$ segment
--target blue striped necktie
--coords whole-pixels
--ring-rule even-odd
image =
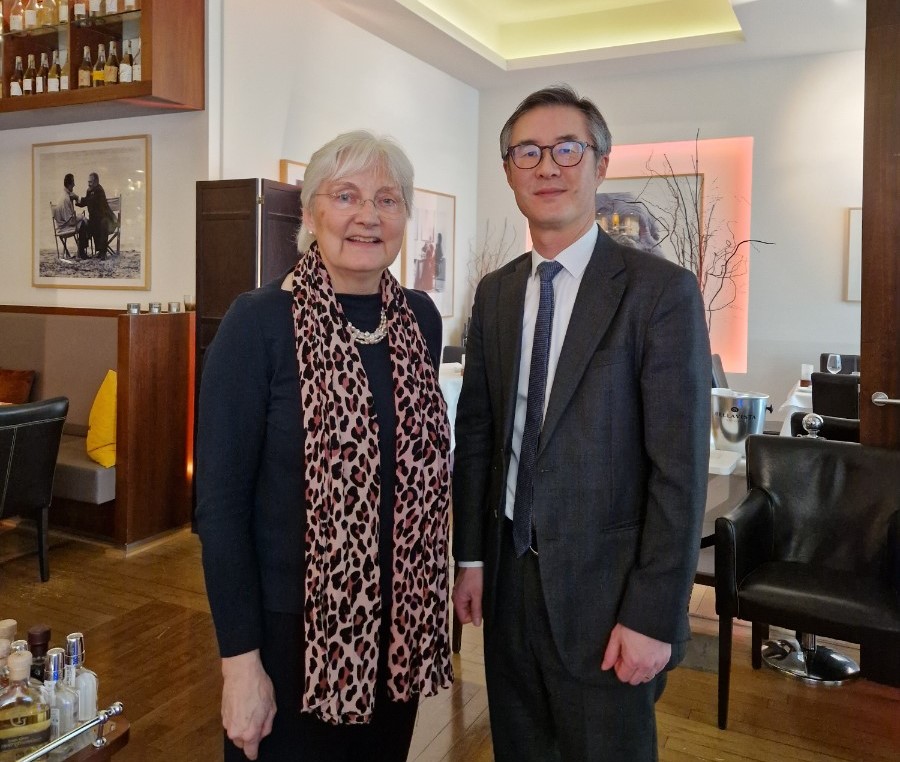
[[[540,278],[540,300],[535,326],[530,366],[525,421],[520,449],[513,516],[513,535],[515,551],[520,558],[532,545],[533,501],[533,478],[538,442],[543,419],[554,303],[553,280],[563,267],[557,261],[547,261],[538,265],[537,272]]]

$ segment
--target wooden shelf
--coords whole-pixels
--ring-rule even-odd
[[[155,13],[153,0],[143,0],[141,11],[20,33],[7,33],[2,36],[2,88],[4,97],[0,98],[0,130],[127,117],[181,111],[202,110],[205,106],[205,25],[203,0],[180,0],[176,13],[170,4],[160,3]],[[88,45],[95,59],[97,44],[116,40],[121,54],[123,37],[130,39],[138,35],[141,40],[142,81],[96,88],[77,88],[77,71],[81,61],[83,45]],[[16,55],[39,54],[61,47],[67,48],[69,54],[71,90],[9,98],[9,81]]]

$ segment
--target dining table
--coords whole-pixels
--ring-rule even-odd
[[[813,411],[812,404],[812,391],[811,386],[802,386],[799,379],[790,390],[785,400],[779,407],[779,413],[784,413],[784,420],[780,432],[781,436],[791,436],[791,417],[793,413],[798,412],[809,413]]]

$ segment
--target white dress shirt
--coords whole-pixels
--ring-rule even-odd
[[[544,407],[545,414],[552,390],[555,374],[569,322],[584,272],[594,250],[598,235],[598,227],[593,224],[584,235],[557,255],[555,260],[564,267],[553,280],[554,302]],[[510,520],[513,516],[520,450],[525,422],[532,350],[540,296],[540,279],[537,273],[537,266],[546,260],[536,249],[531,254],[531,274],[527,283],[523,315],[522,343],[517,394],[512,437],[512,450],[506,481],[505,514]]]

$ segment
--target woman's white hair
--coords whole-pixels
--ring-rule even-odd
[[[301,196],[304,221],[298,235],[298,250],[302,253],[307,252],[315,237],[308,229],[306,222],[314,212],[317,196],[323,183],[369,170],[383,170],[391,180],[399,186],[407,212],[407,217],[412,216],[413,174],[412,164],[400,146],[389,137],[376,135],[363,129],[339,135],[314,152],[305,171]]]

